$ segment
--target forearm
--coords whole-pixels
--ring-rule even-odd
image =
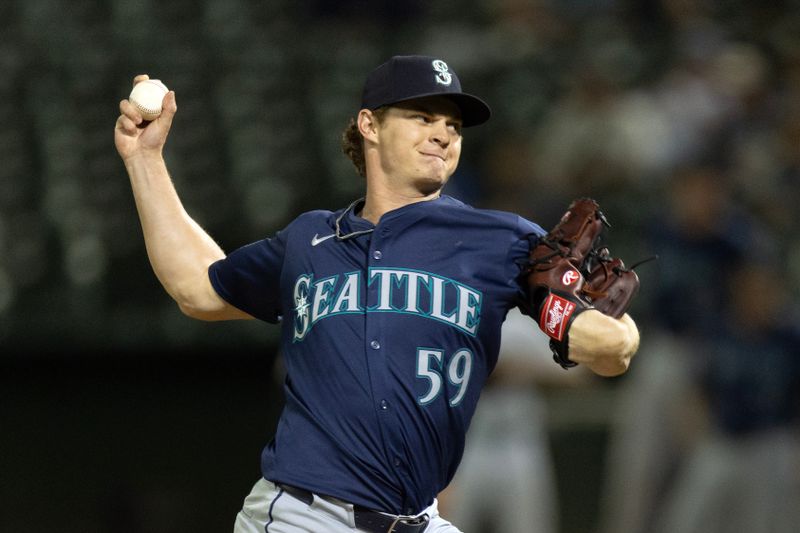
[[[175,189],[162,156],[155,153],[145,153],[123,160],[130,178],[133,193],[143,232],[148,256],[155,274],[167,292],[183,307],[204,307],[203,299],[208,297],[201,289],[209,264],[225,256],[224,252],[213,240],[186,212]]]

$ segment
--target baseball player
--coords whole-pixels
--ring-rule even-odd
[[[456,533],[460,530],[438,514],[436,496],[452,479],[462,455],[466,433],[481,389],[496,363],[503,319],[517,305],[533,314],[558,345],[563,367],[582,363],[601,375],[624,373],[640,342],[636,326],[626,313],[619,319],[579,302],[565,291],[547,291],[534,300],[526,279],[533,247],[546,234],[539,226],[512,213],[474,209],[441,192],[459,162],[463,128],[477,126],[490,118],[490,109],[481,99],[463,92],[457,74],[440,58],[397,55],[367,75],[359,111],[344,135],[343,148],[366,179],[366,196],[335,212],[321,210],[303,213],[277,234],[226,254],[185,211],[171,182],[162,153],[177,108],[174,91],[165,95],[162,116],[145,126],[131,103],[123,99],[115,130],[115,144],[129,174],[151,264],[158,279],[186,315],[203,320],[256,319],[280,325],[286,371],[284,408],[273,440],[264,449],[261,460],[263,478],[255,484],[235,522],[236,533],[343,532]],[[559,276],[574,287],[572,274]]]

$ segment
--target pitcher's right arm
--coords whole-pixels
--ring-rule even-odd
[[[129,176],[151,266],[159,281],[185,314],[197,319],[213,320],[248,319],[250,315],[230,305],[217,294],[208,279],[208,267],[214,262],[225,257],[223,250],[186,212],[171,180],[163,155],[163,149],[174,117],[177,111],[175,93],[171,91],[164,97],[162,114],[150,123],[144,123],[141,115],[127,99],[120,102],[120,114],[115,126],[115,145]],[[147,74],[134,77],[134,84],[147,79]]]

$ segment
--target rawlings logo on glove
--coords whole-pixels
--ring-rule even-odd
[[[580,279],[580,275],[577,271],[573,270],[569,270],[563,275],[561,280],[564,285],[570,285],[579,280]]]
[[[619,319],[626,312],[639,288],[639,279],[632,267],[627,269],[619,258],[612,258],[607,248],[597,248],[603,227],[610,227],[598,204],[593,199],[583,198],[574,201],[556,226],[546,235],[538,240],[530,252],[528,269],[526,273],[529,290],[530,313],[538,319],[539,326],[551,339],[550,344],[555,360],[565,368],[577,365],[568,358],[569,328],[575,317],[585,310],[595,309]]]
[[[551,337],[559,341],[563,339],[567,325],[576,307],[575,304],[566,299],[551,293],[547,298],[542,307],[540,328]]]

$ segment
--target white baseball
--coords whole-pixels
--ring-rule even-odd
[[[144,120],[149,121],[156,119],[161,114],[163,98],[167,94],[168,89],[160,80],[154,79],[148,79],[137,83],[133,88],[128,99],[137,109],[141,114]]]

